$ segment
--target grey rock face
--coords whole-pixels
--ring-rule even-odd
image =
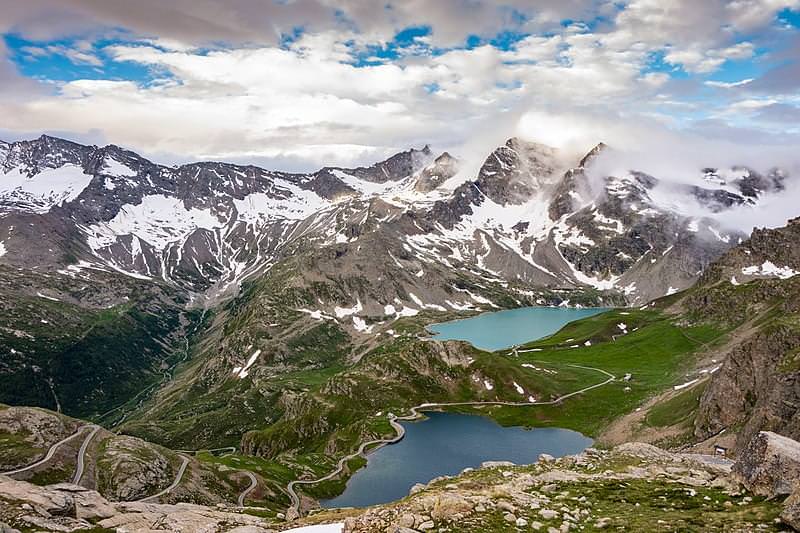
[[[427,166],[422,170],[415,186],[415,190],[423,193],[432,191],[441,185],[456,174],[458,170],[458,160],[446,152],[436,158],[433,163]]]
[[[739,459],[733,467],[734,476],[749,490],[759,495],[770,497],[790,495],[795,489],[800,477],[800,443],[791,439],[769,431],[761,431],[756,436],[742,452]]]
[[[798,486],[790,497],[784,502],[784,510],[780,516],[783,522],[795,529],[796,531],[800,531],[800,486]]]
[[[0,476],[0,510],[31,530],[66,531],[89,529],[95,524],[105,528],[121,531],[169,531],[191,533],[199,531],[237,531],[241,533],[269,533],[273,531],[265,521],[255,516],[198,505],[188,504],[167,505],[130,502],[111,503],[96,492],[72,484],[61,484],[42,487]],[[0,522],[0,531],[17,531]]]

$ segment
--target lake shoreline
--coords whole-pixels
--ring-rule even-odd
[[[609,311],[614,308],[602,307],[579,307],[530,306],[518,308],[490,311],[425,326],[425,331],[430,335],[429,340],[457,340],[467,342],[476,349],[489,353],[514,347],[544,338],[555,333],[568,323]],[[496,337],[507,339],[500,343]]]

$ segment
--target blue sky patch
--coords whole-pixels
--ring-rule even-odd
[[[13,34],[4,34],[3,39],[10,52],[10,58],[22,74],[33,79],[63,82],[68,82],[82,79],[101,80],[121,80],[132,81],[141,85],[148,85],[156,79],[162,79],[170,75],[164,71],[157,71],[152,68],[130,61],[115,61],[103,48],[121,44],[131,44],[130,42],[114,39],[103,39],[96,41],[89,46],[84,44],[78,39],[67,39],[47,41],[30,41]]]

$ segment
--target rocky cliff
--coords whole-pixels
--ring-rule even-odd
[[[697,287],[691,291],[684,302],[691,315],[710,317],[736,325],[736,342],[728,352],[718,371],[714,373],[700,401],[696,425],[696,435],[701,439],[727,430],[737,435],[736,448],[742,448],[761,430],[778,431],[792,438],[800,438],[800,320],[800,260],[797,250],[800,243],[800,219],[794,219],[784,228],[754,231],[751,238],[722,256],[702,277]]]

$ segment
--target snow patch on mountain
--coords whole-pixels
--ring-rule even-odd
[[[32,177],[28,177],[20,168],[14,168],[4,175],[0,175],[0,204],[9,204],[21,209],[37,213],[46,213],[55,206],[60,206],[77,198],[91,183],[93,176],[84,173],[81,167],[71,164],[66,164],[59,168],[45,169]]]
[[[787,266],[779,267],[770,261],[765,261],[763,264],[759,265],[745,267],[741,269],[743,275],[758,276],[777,277],[781,279],[788,279],[797,275],[800,273]]]
[[[262,224],[274,219],[302,220],[330,206],[330,202],[322,198],[312,191],[306,190],[284,180],[275,179],[272,195],[264,192],[252,193],[241,199],[232,199],[240,221],[250,224]]]
[[[162,251],[175,242],[183,241],[194,231],[201,228],[211,230],[223,227],[223,223],[210,209],[186,208],[183,201],[176,198],[163,195],[144,196],[141,203],[136,205],[128,204],[123,205],[115,217],[109,221],[93,225],[86,228],[89,246],[96,251],[115,243],[120,235],[134,235],[150,245],[157,250]]]
[[[359,299],[356,304],[349,308],[338,307],[338,306],[334,308],[334,313],[337,318],[343,318],[347,316],[353,315],[362,311],[363,310],[363,306]]]
[[[138,173],[123,163],[112,157],[109,156],[105,158],[104,163],[103,173],[109,176],[124,177],[135,177]]]
[[[335,169],[330,172],[348,186],[357,191],[360,195],[369,197],[376,196],[381,196],[389,194],[393,192],[398,192],[409,185],[409,181],[407,178],[399,181],[387,181],[383,183],[376,183],[360,179],[339,169]]]

